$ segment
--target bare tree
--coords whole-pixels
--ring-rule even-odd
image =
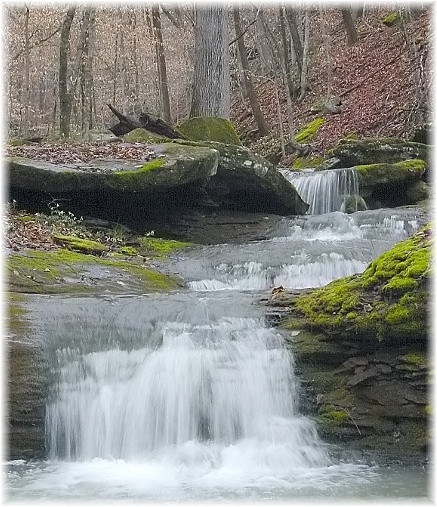
[[[346,31],[347,35],[348,45],[354,45],[358,40],[358,34],[355,25],[351,10],[350,9],[342,8],[341,11],[343,21]]]
[[[270,131],[270,127],[264,117],[261,111],[257,95],[252,82],[246,48],[244,42],[240,18],[240,15],[238,7],[234,7],[233,12],[234,21],[238,47],[239,55],[242,67],[242,73],[244,86],[247,92],[247,94],[258,129],[260,135],[263,136],[267,135]]]
[[[154,39],[155,43],[156,57],[161,105],[163,118],[167,123],[171,123],[171,118],[170,103],[165,55],[163,42],[161,21],[159,7],[160,6],[156,5],[152,7],[152,22]]]
[[[217,116],[229,119],[230,113],[230,83],[229,60],[229,42],[227,22],[227,13],[223,5],[197,5],[195,15],[195,58],[192,103],[189,117],[202,116]]]
[[[81,59],[80,80],[81,100],[82,112],[81,110],[82,134],[83,138],[87,136],[92,122],[92,102],[93,80],[93,49],[96,13],[94,8],[89,7],[85,9],[83,16],[81,36]]]
[[[76,10],[76,6],[70,6],[66,13],[61,27],[59,51],[59,103],[60,125],[60,136],[66,138],[70,136],[70,125],[72,102],[72,94],[68,86],[68,68],[70,35],[71,27]]]

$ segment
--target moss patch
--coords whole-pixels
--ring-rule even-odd
[[[235,130],[230,121],[223,118],[215,117],[195,117],[179,125],[178,129],[188,140],[197,141],[214,141],[226,144],[241,145],[241,142]]]
[[[158,134],[151,132],[146,129],[142,128],[138,128],[131,131],[123,136],[123,141],[131,143],[142,143],[147,144],[169,142],[170,139]]]
[[[178,250],[186,248],[191,245],[191,243],[173,240],[167,240],[159,238],[145,237],[140,237],[139,240],[140,247],[139,250],[143,255],[148,255],[158,257],[165,257]]]
[[[314,139],[315,136],[320,127],[325,123],[325,118],[317,117],[312,121],[307,124],[303,127],[300,130],[295,136],[295,141],[301,144],[307,143]]]
[[[331,336],[363,337],[375,340],[393,340],[404,343],[426,340],[427,332],[428,281],[430,276],[431,248],[431,229],[429,225],[383,254],[369,265],[362,275],[356,275],[335,281],[309,294],[304,294],[296,298],[295,307],[304,316],[307,327],[320,330]]]
[[[81,238],[74,236],[69,236],[58,234],[51,234],[54,241],[59,244],[70,250],[71,250],[87,254],[100,254],[108,250],[107,246],[103,245],[103,244],[96,241]]]
[[[297,157],[293,162],[291,166],[292,169],[296,170],[310,168],[316,168],[324,163],[324,158],[320,156],[311,156],[309,157]]]
[[[425,170],[425,162],[420,159],[411,159],[395,163],[380,163],[354,166],[358,176],[360,187],[373,187],[381,185],[394,185],[401,182],[407,183],[412,181],[419,180]]]
[[[9,285],[15,292],[40,293],[100,293],[106,290],[120,292],[128,291],[133,292],[143,291],[148,292],[173,289],[177,286],[178,282],[175,278],[158,272],[143,265],[120,259],[103,258],[74,252],[66,249],[57,251],[43,252],[31,251],[21,254],[11,254],[7,260],[7,270],[9,277]]]

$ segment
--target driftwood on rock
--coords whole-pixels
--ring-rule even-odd
[[[109,129],[115,136],[122,136],[137,128],[144,128],[154,133],[173,139],[184,139],[184,136],[173,129],[162,119],[144,112],[140,113],[138,120],[129,117],[124,115],[114,108],[111,104],[107,104],[115,116],[119,119],[119,123],[118,123]]]

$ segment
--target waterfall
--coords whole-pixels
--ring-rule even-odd
[[[46,426],[49,450],[51,457],[77,461],[99,458],[107,459],[142,460],[163,452],[174,461],[201,460],[219,467],[224,449],[244,444],[258,454],[257,463],[274,469],[286,466],[306,467],[327,462],[312,423],[296,413],[296,382],[292,363],[279,333],[264,326],[264,319],[227,317],[214,322],[198,323],[163,321],[156,325],[162,336],[162,346],[144,347],[131,350],[116,349],[85,354],[69,349],[58,350],[59,380],[52,401],[46,409]]]
[[[304,201],[310,205],[308,212],[310,214],[318,215],[341,210],[347,196],[355,195],[359,195],[359,188],[358,179],[355,170],[350,168],[319,171],[312,170],[296,171],[282,170],[281,172],[287,180],[291,182]]]

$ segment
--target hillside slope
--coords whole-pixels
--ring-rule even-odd
[[[360,40],[353,46],[347,46],[346,36],[339,9],[329,11],[329,45],[328,52],[321,33],[311,41],[312,50],[309,75],[309,89],[301,102],[295,101],[293,105],[294,132],[321,114],[311,111],[316,101],[333,95],[341,98],[341,112],[337,114],[324,114],[325,122],[311,143],[311,152],[322,154],[344,136],[353,134],[359,137],[378,136],[392,136],[411,139],[416,127],[427,121],[431,87],[431,8],[420,13],[405,29],[401,22],[388,27],[381,21],[392,11],[380,9],[367,13],[356,22]],[[279,123],[274,91],[270,82],[266,81],[257,88],[262,110],[272,127],[273,135],[258,140],[252,131],[256,128],[249,104],[236,97],[233,106],[231,118],[246,145],[264,155],[274,145],[279,146]],[[281,99],[282,117],[285,132],[288,132],[285,94],[282,89]],[[317,26],[320,20],[315,13],[312,18],[313,33],[319,33]],[[285,165],[293,158],[288,157],[281,162]]]

